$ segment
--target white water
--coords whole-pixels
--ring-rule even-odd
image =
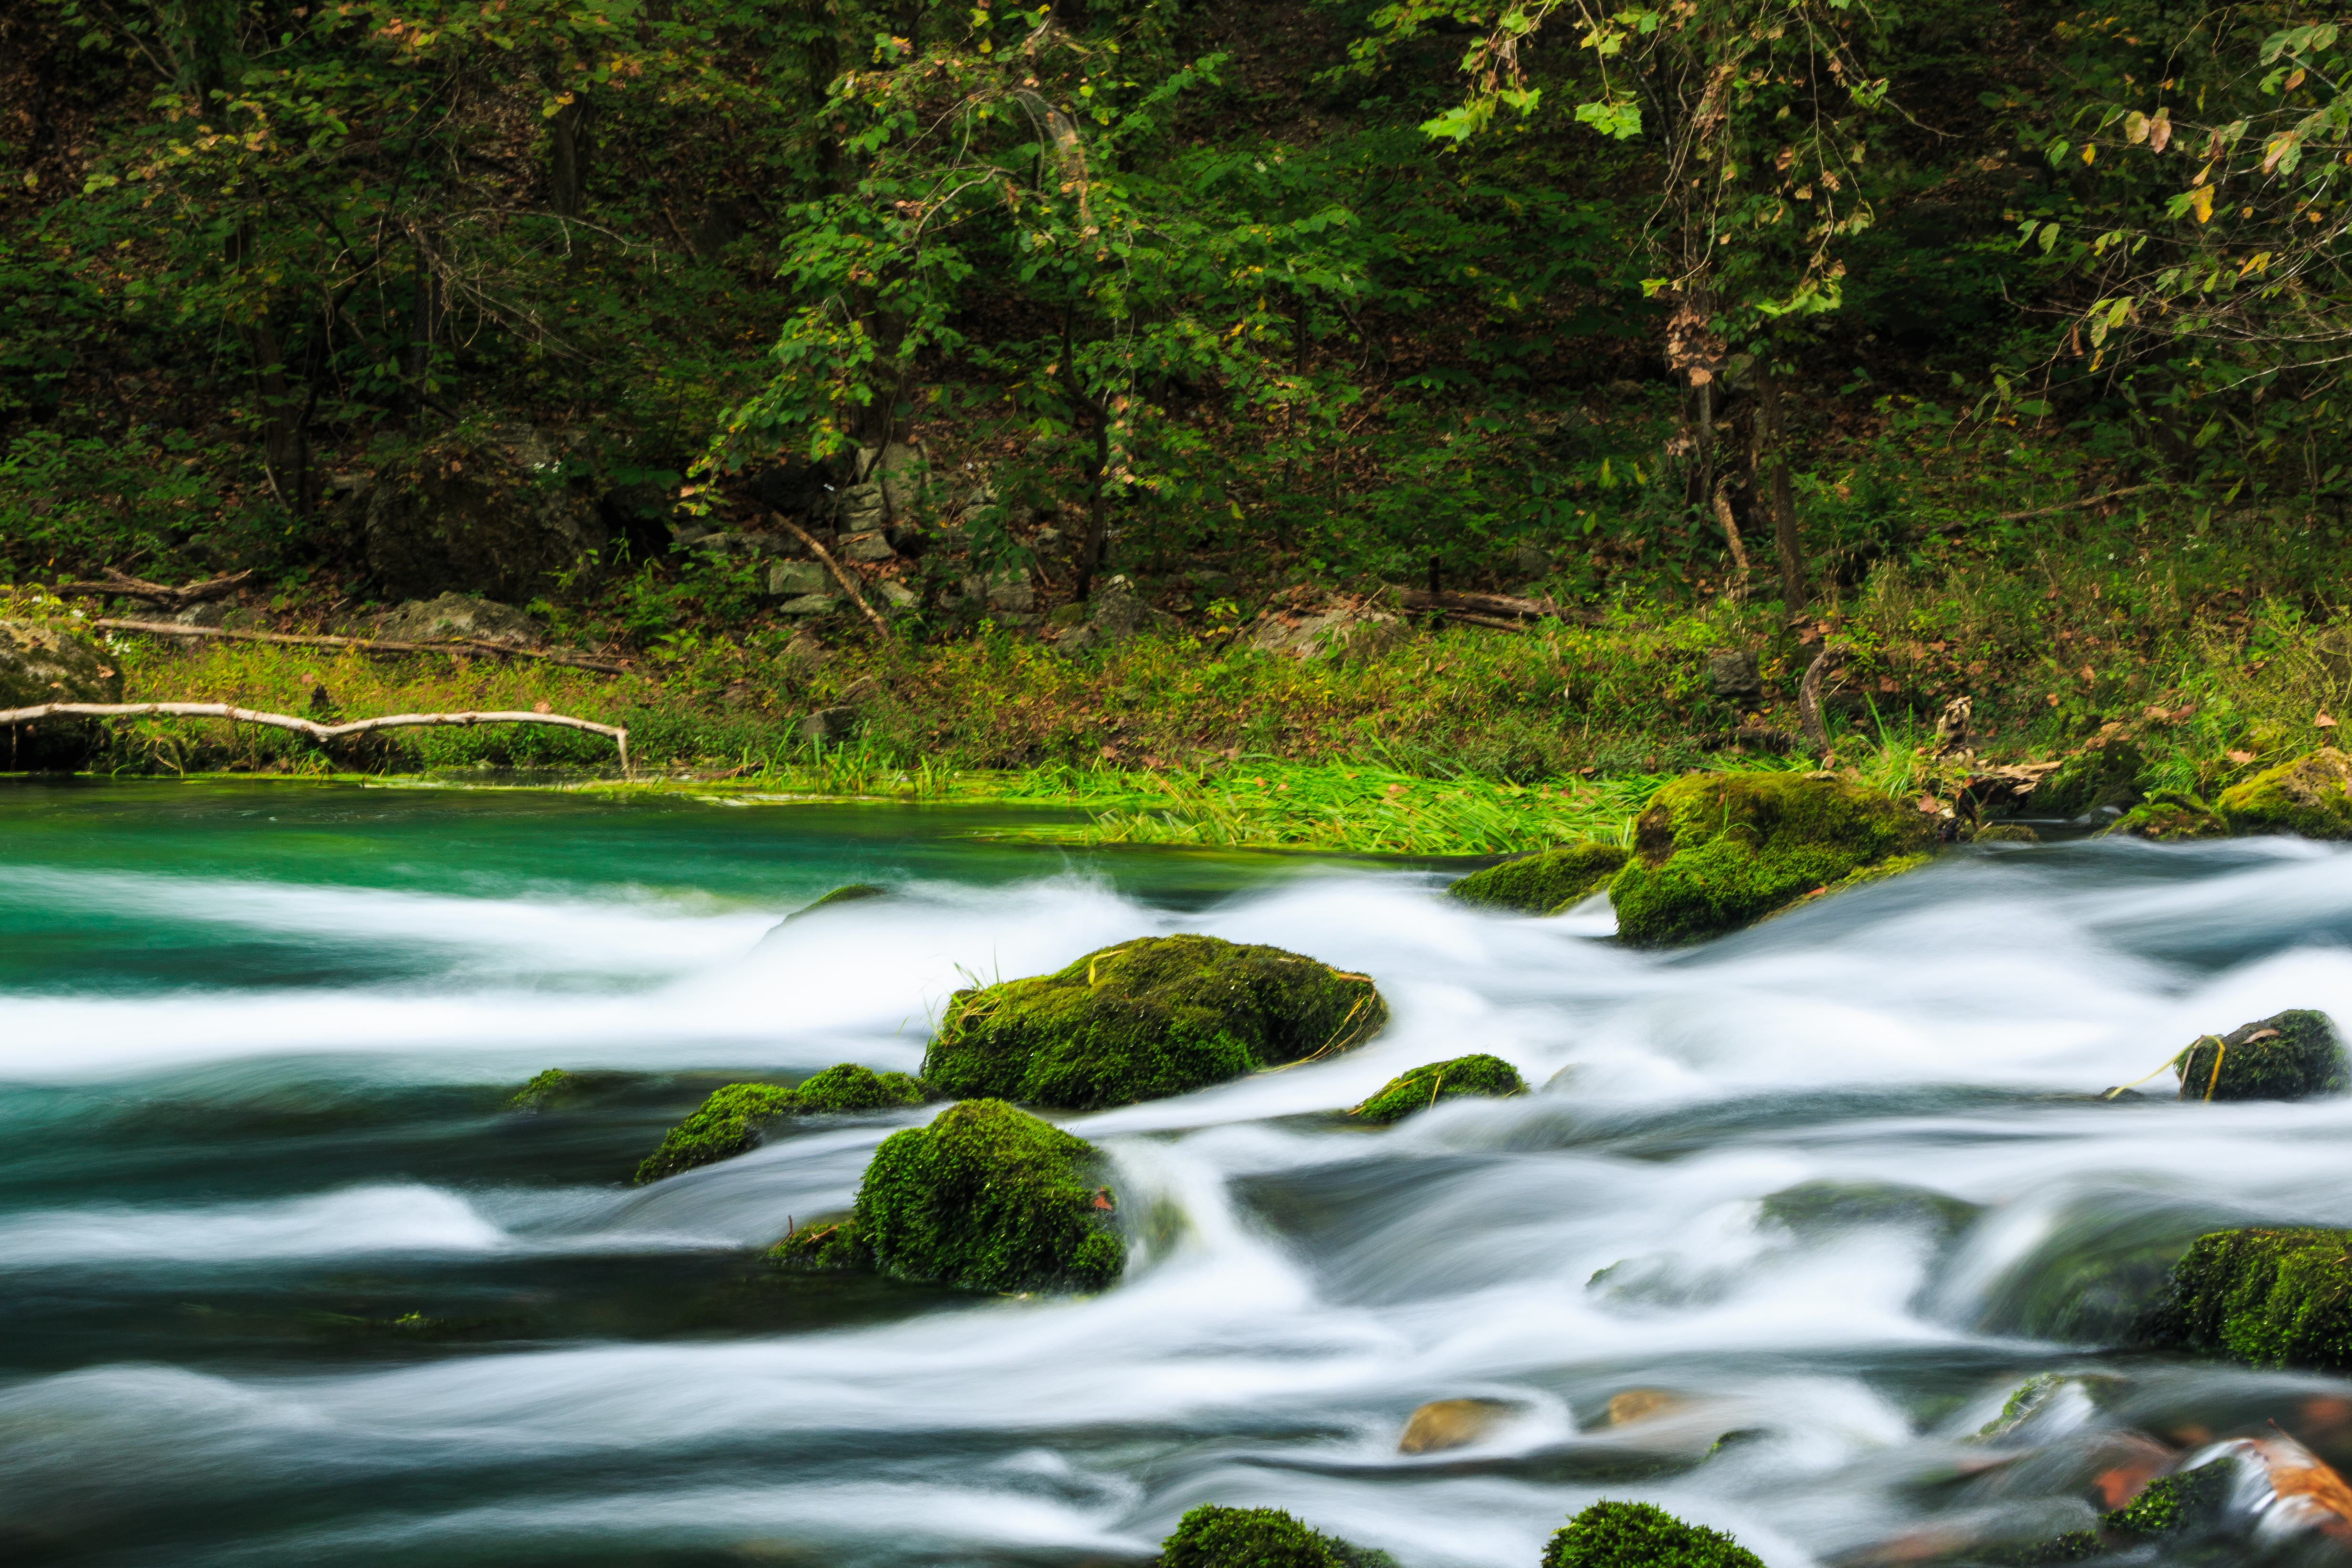
[[[1697,952],[1660,958],[1606,945],[1606,910],[1545,921],[1481,916],[1434,898],[1422,875],[1318,871],[1185,918],[1072,878],[845,906],[790,928],[711,902],[434,897],[116,876],[83,896],[177,918],[453,952],[436,984],[10,999],[0,1074],[27,1085],[126,1085],[306,1058],[386,1082],[511,1082],[541,1068],[916,1067],[929,1017],[964,978],[1033,973],[1124,937],[1182,930],[1283,945],[1377,977],[1395,1013],[1386,1035],[1350,1056],[1070,1123],[1112,1152],[1139,1237],[1127,1279],[1095,1300],[974,1300],[869,1327],[651,1343],[591,1341],[369,1364],[210,1369],[109,1359],[0,1388],[0,1515],[64,1538],[137,1493],[143,1507],[222,1509],[305,1490],[340,1499],[327,1513],[266,1507],[202,1552],[128,1546],[121,1562],[537,1561],[701,1546],[741,1559],[844,1563],[1140,1561],[1192,1503],[1274,1504],[1417,1568],[1535,1563],[1548,1532],[1596,1496],[1640,1496],[1735,1533],[1775,1568],[1821,1563],[1956,1504],[1918,1491],[2021,1373],[2081,1359],[2019,1336],[1999,1308],[2030,1258],[2063,1228],[2163,1205],[2352,1224],[2352,1100],[2218,1107],[2076,1099],[2141,1076],[2191,1037],[2294,1005],[2352,1018],[2352,859],[2282,844],[1974,854]],[[867,1150],[903,1119],[817,1131],[645,1190],[336,1180],[264,1200],[205,1201],[199,1175],[169,1203],[51,1203],[0,1214],[0,1267],[25,1278],[312,1262],[389,1268],[403,1257],[560,1258],[753,1246],[848,1198]],[[1764,1194],[1822,1178],[1907,1184],[1987,1206],[1952,1247],[1896,1226],[1801,1238],[1759,1221]],[[1294,1117],[1349,1105],[1411,1065],[1476,1049],[1507,1058],[1542,1092],[1517,1102],[1453,1102],[1381,1134]],[[1416,1404],[1472,1394],[1519,1401],[1525,1412],[1472,1448],[1412,1459],[1393,1445]],[[1675,1477],[1592,1479],[1594,1455],[1696,1451],[1734,1427],[1768,1435]],[[1638,1386],[1685,1394],[1685,1414],[1620,1433],[1592,1429],[1610,1394]],[[2199,1387],[2327,1390],[2326,1380],[2202,1372]],[[2019,1516],[2051,1499],[1973,1500]]]

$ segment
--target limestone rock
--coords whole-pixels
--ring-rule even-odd
[[[882,485],[871,482],[846,487],[833,497],[833,526],[839,534],[847,535],[879,531],[888,522],[889,515]]]
[[[1412,1413],[1398,1441],[1398,1452],[1412,1455],[1444,1451],[1471,1445],[1492,1430],[1523,1413],[1524,1407],[1511,1402],[1483,1398],[1459,1398],[1425,1403]]]
[[[767,568],[765,592],[770,598],[794,599],[808,596],[826,596],[837,591],[838,584],[823,564],[813,560],[772,562]]]
[[[2352,837],[2352,758],[2334,747],[2323,747],[2282,766],[2259,773],[2222,792],[2215,805],[2233,831],[2254,834],[2293,834],[2313,838],[2330,839]]]
[[[965,598],[982,603],[988,610],[1025,614],[1034,609],[1035,593],[1025,572],[1011,570],[986,576],[972,574],[962,580]]]
[[[840,542],[838,558],[854,563],[876,563],[896,559],[896,552],[883,531],[876,531],[845,536]]]
[[[1134,941],[1091,952],[1055,973],[956,992],[924,1058],[924,1079],[950,1095],[991,1096],[1066,1109],[1093,1109],[1166,1097],[1368,1040],[1387,1023],[1388,1008],[1370,980],[1276,948],[1189,934]]]
[[[1764,691],[1756,654],[1724,648],[1708,653],[1705,663],[1705,680],[1711,695],[1743,709],[1754,708],[1761,702]]]
[[[2246,1024],[2224,1037],[2207,1036],[2183,1052],[2173,1065],[2180,1081],[2179,1099],[2186,1100],[2297,1100],[2315,1095],[2338,1094],[2352,1087],[2352,1068],[2330,1019],[2322,1012],[2299,1008]]]
[[[1704,939],[1738,930],[1812,894],[1889,875],[1924,864],[1935,842],[1933,826],[1909,806],[1828,773],[1691,773],[1656,792],[1635,824],[1634,855],[1609,885],[1622,940],[1637,946],[1658,946]]]
[[[51,702],[118,703],[123,700],[121,676],[98,646],[78,636],[43,624],[0,620],[0,708],[31,707]]]
[[[1556,847],[1507,861],[1469,875],[1447,887],[1448,896],[1476,905],[1542,915],[1559,913],[1605,887],[1633,855],[1624,847],[1587,842]]]
[[[542,589],[551,574],[572,564],[587,550],[608,542],[606,529],[595,505],[553,477],[554,459],[537,438],[508,443],[445,444],[420,449],[379,471],[367,497],[361,531],[369,569],[390,594],[412,599],[455,592],[509,601],[527,599]]]
[[[854,706],[834,705],[813,710],[801,721],[800,734],[803,742],[832,744],[847,739],[855,729],[859,713]]]
[[[1150,605],[1125,575],[1114,575],[1096,584],[1083,611],[1084,621],[1062,636],[1055,646],[1063,652],[1077,652],[1090,647],[1124,642],[1147,633],[1171,634],[1180,626],[1176,617]]]
[[[419,641],[467,638],[519,645],[533,641],[540,633],[535,623],[524,612],[492,600],[452,592],[426,601],[409,601],[384,616],[378,623],[376,635],[390,641]]]
[[[1311,614],[1263,616],[1251,630],[1250,644],[1266,652],[1305,659],[1329,658],[1341,664],[1370,658],[1403,640],[1408,630],[1400,617],[1380,610],[1341,608]]]

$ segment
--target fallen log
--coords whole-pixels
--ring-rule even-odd
[[[508,722],[563,727],[604,735],[615,740],[625,776],[630,772],[626,729],[569,716],[531,711],[482,711],[394,714],[331,725],[292,715],[243,709],[223,703],[152,702],[123,704],[55,703],[0,711],[0,728],[57,716],[89,717],[136,716],[215,718],[286,730],[324,742],[398,728],[446,726],[470,727],[485,723]]]
[[[1399,600],[1405,608],[1434,610],[1477,624],[1496,625],[1494,617],[1553,618],[1588,626],[1600,626],[1605,619],[1600,613],[1574,606],[1563,606],[1550,599],[1537,600],[1505,595],[1449,591],[1435,592],[1401,588]]]
[[[248,569],[176,587],[140,579],[110,567],[104,570],[105,581],[58,584],[52,591],[59,595],[121,596],[148,600],[173,611],[229,595],[253,576],[253,571]]]
[[[348,637],[335,635],[263,633],[117,618],[101,618],[89,623],[100,629],[170,637],[247,641],[276,645],[352,648],[367,653],[390,654],[429,652],[481,654],[533,659],[609,674],[629,674],[628,665],[559,650],[536,650],[479,638],[457,638],[425,642]]]
[[[803,542],[831,573],[855,605],[887,640],[889,636],[889,627],[880,616],[866,603],[855,578],[806,531],[791,520],[779,514],[771,514]]]

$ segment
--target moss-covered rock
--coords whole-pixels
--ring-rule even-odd
[[[1543,1568],[1764,1568],[1761,1561],[1726,1533],[1687,1523],[1654,1506],[1636,1502],[1603,1500],[1586,1508],[1550,1538],[1541,1560]]]
[[[1602,889],[1631,858],[1631,850],[1620,846],[1583,841],[1512,859],[1466,876],[1447,887],[1449,896],[1477,905],[1536,914],[1559,913]]]
[[[1388,1124],[1442,1101],[1469,1096],[1505,1097],[1525,1093],[1527,1086],[1511,1065],[1491,1055],[1474,1054],[1421,1066],[1393,1079],[1349,1113],[1370,1122]]]
[[[2138,801],[2142,793],[2138,782],[2146,767],[2137,744],[2119,736],[2093,741],[2041,780],[2030,795],[2031,809],[2037,816],[2075,816],[2101,807],[2126,808]]]
[[[1769,1194],[1760,1203],[1761,1218],[1801,1236],[1815,1236],[1874,1226],[1903,1226],[1927,1230],[1947,1240],[1973,1222],[1981,1210],[1976,1205],[1930,1190],[1893,1184],[1823,1180],[1805,1183]]]
[[[2352,1231],[2310,1228],[2282,1229],[2245,1228],[2201,1236],[2172,1268],[2158,1303],[2140,1320],[2137,1338],[2152,1348],[2230,1358],[2256,1367],[2290,1367],[2333,1371],[2352,1371]]]
[[[2174,1062],[2181,1100],[2225,1101],[2256,1100],[2296,1100],[2315,1095],[2342,1093],[2352,1085],[2352,1066],[2327,1015],[2299,1008],[2246,1024],[2224,1037],[2207,1036],[2183,1052]]]
[[[801,909],[786,916],[782,923],[787,924],[824,910],[889,896],[888,889],[873,884],[853,883],[834,889]]]
[[[754,1083],[727,1085],[714,1091],[696,1111],[668,1131],[659,1148],[638,1166],[634,1180],[641,1184],[742,1153],[758,1146],[767,1127],[791,1115],[862,1112],[920,1104],[925,1097],[922,1084],[904,1073],[877,1074],[855,1064],[841,1064],[806,1079],[797,1089]]]
[[[1187,1512],[1173,1533],[1162,1542],[1160,1568],[1393,1568],[1393,1558],[1318,1532],[1286,1512],[1272,1509],[1241,1509],[1202,1504]]]
[[[2183,791],[2159,790],[2128,811],[2105,831],[2109,834],[2141,837],[2168,843],[2230,837],[2230,824],[2200,798]]]
[[[887,1276],[977,1289],[1104,1289],[1123,1271],[1127,1247],[1116,1227],[1116,1199],[1105,1184],[1105,1163],[1091,1144],[998,1100],[975,1100],[950,1107],[923,1128],[904,1130],[883,1141],[866,1171],[854,1210],[855,1237],[847,1240]]]
[[[788,1271],[822,1273],[863,1271],[874,1268],[874,1260],[853,1215],[835,1214],[797,1227],[769,1251],[770,1261],[776,1267]]]
[[[1388,1009],[1370,980],[1272,946],[1237,944],[1198,934],[1137,940],[1087,954],[1058,973],[956,992],[927,1055],[922,1076],[937,1091],[957,1097],[988,1097],[1067,1109],[1093,1109],[1181,1094],[1262,1068],[1352,1047],[1370,1037],[1387,1022]]]
[[[1972,836],[1971,842],[1982,844],[2008,843],[2018,844],[2039,844],[2042,837],[2032,828],[2021,823],[1994,822],[1979,828]]]
[[[579,1075],[558,1068],[541,1072],[507,1101],[505,1109],[513,1112],[538,1113],[553,1110],[585,1095],[587,1086]]]
[[[2190,1470],[2153,1479],[2129,1505],[2106,1512],[2101,1519],[2102,1529],[2126,1537],[2148,1538],[2209,1530],[2221,1521],[2234,1485],[2236,1462],[2224,1457]]]
[[[2246,834],[2293,834],[2317,839],[2352,838],[2352,756],[2331,747],[2323,747],[2278,767],[2263,772],[2222,792],[2217,803],[2218,811],[2234,831]]]
[[[1654,946],[1700,940],[1739,929],[1811,894],[1890,875],[1924,863],[1934,843],[1934,828],[1918,811],[1827,773],[1728,773],[1685,775],[1656,792],[1636,823],[1633,856],[1609,885],[1622,939],[1635,945]]]

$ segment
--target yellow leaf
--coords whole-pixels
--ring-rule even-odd
[[[2197,187],[2191,194],[2190,207],[2200,224],[2210,220],[2213,202],[2213,186],[2204,185]]]
[[[2148,139],[2150,123],[2147,116],[2137,111],[2133,111],[2125,118],[2124,126],[2126,142],[2132,145],[2137,145]]]

